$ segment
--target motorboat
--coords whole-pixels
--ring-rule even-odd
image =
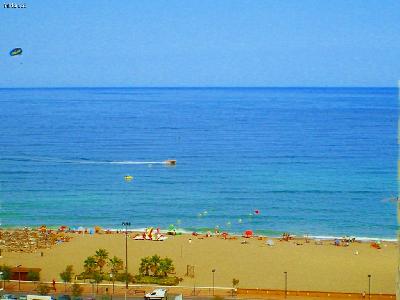
[[[164,163],[168,165],[176,165],[176,160],[171,160],[173,159],[169,160],[165,160]]]

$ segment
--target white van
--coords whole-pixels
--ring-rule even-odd
[[[167,290],[162,288],[157,288],[159,289],[156,289],[150,293],[147,293],[144,298],[146,300],[159,300],[166,299],[167,294]]]
[[[37,295],[27,295],[27,300],[53,300],[55,299],[51,296]]]

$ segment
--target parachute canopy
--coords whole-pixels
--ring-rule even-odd
[[[15,48],[10,51],[10,56],[12,56],[21,55],[23,51],[22,52],[22,48]]]

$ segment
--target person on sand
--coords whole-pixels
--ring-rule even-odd
[[[307,233],[305,236],[305,243],[309,243],[310,241],[309,240],[309,236]]]
[[[53,290],[56,292],[56,283],[54,279],[52,281]]]
[[[290,237],[289,233],[286,232],[282,234],[282,240],[285,241],[289,241]]]

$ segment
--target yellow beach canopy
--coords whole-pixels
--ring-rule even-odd
[[[124,177],[125,181],[129,181],[133,180],[133,176],[127,175],[125,176]]]

